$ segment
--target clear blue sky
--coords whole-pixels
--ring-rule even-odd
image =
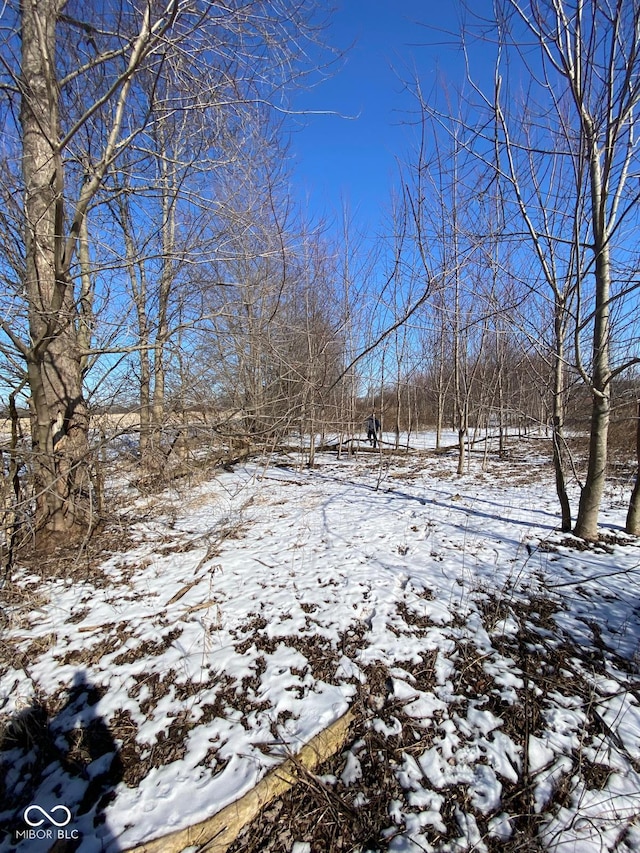
[[[419,76],[424,93],[430,93],[443,77],[453,85],[460,84],[464,76],[464,64],[459,44],[459,34],[464,14],[462,4],[455,0],[340,0],[326,39],[332,46],[347,52],[334,75],[309,91],[305,91],[296,98],[297,109],[335,112],[340,115],[309,115],[294,124],[300,128],[293,132],[291,146],[294,188],[300,201],[307,201],[310,213],[334,219],[339,216],[343,201],[348,204],[354,219],[374,229],[389,205],[390,191],[398,176],[397,160],[405,158],[412,144],[411,111],[417,105],[406,89],[406,82]],[[473,12],[490,16],[491,0],[470,0]],[[482,51],[472,56],[476,64],[482,65]]]

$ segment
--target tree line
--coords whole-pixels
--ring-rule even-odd
[[[464,471],[471,437],[481,429],[496,435],[502,451],[509,428],[537,425],[551,435],[561,528],[595,540],[609,454],[608,433],[614,404],[634,405],[637,389],[638,162],[636,117],[640,83],[640,10],[629,0],[498,0],[493,20],[461,33],[461,39],[483,38],[494,59],[492,84],[480,86],[470,65],[465,83],[456,93],[441,82],[428,94],[419,79],[410,82],[416,100],[415,147],[402,163],[381,236],[370,240],[343,210],[340,228],[321,227],[293,203],[283,120],[294,87],[320,71],[316,56],[331,61],[320,5],[308,0],[254,0],[219,5],[208,0],[84,3],[66,0],[27,0],[5,4],[0,52],[4,139],[0,162],[3,296],[0,323],[0,376],[9,419],[3,449],[4,553],[27,535],[43,546],[93,529],[105,437],[92,413],[116,402],[137,410],[138,464],[147,475],[162,472],[176,442],[200,416],[219,448],[269,448],[296,435],[310,457],[331,438],[339,448],[355,438],[369,409],[380,408],[399,448],[402,434],[428,426],[456,430],[458,473]],[[566,484],[577,475],[566,421],[576,400],[590,439],[575,520]],[[637,479],[626,525],[636,535],[640,527]],[[18,415],[19,406],[28,406],[28,429]]]

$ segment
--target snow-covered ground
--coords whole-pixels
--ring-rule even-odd
[[[319,454],[315,470],[298,469],[294,457],[250,463],[205,482],[134,501],[122,514],[122,529],[113,528],[112,553],[99,564],[48,579],[33,569],[19,572],[2,639],[7,661],[0,684],[5,780],[0,805],[1,849],[32,853],[49,850],[47,815],[60,819],[83,853],[122,850],[202,820],[246,793],[267,771],[351,708],[358,708],[358,730],[320,782],[356,810],[368,810],[372,794],[363,769],[363,733],[372,732],[392,745],[384,760],[397,794],[385,801],[386,825],[355,850],[434,851],[533,849],[580,853],[640,850],[640,543],[622,534],[626,507],[622,495],[611,489],[601,518],[608,542],[586,549],[560,533],[551,472],[543,457],[544,442],[529,442],[509,460],[472,458],[467,474],[456,477],[454,456],[426,454],[342,456]],[[302,817],[289,849],[318,851]],[[539,847],[516,847],[517,838],[535,838]]]

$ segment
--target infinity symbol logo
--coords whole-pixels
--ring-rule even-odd
[[[24,820],[30,827],[39,827],[47,820],[52,824],[58,827],[65,827],[71,820],[71,815],[70,811],[66,806],[59,804],[54,806],[49,813],[37,804],[33,804],[25,809],[24,816]],[[67,816],[65,819],[60,821],[56,820],[53,816],[54,813],[60,811]],[[36,820],[30,819],[29,814],[35,811],[40,813],[43,817]]]

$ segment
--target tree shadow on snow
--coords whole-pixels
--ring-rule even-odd
[[[30,706],[16,713],[0,731],[0,849],[26,853],[71,853],[85,843],[83,849],[115,853],[120,849],[106,822],[105,808],[115,797],[115,788],[123,777],[122,761],[113,735],[95,707],[104,693],[101,688],[88,682],[84,671],[78,671],[62,707],[52,711],[53,701],[35,699]]]

